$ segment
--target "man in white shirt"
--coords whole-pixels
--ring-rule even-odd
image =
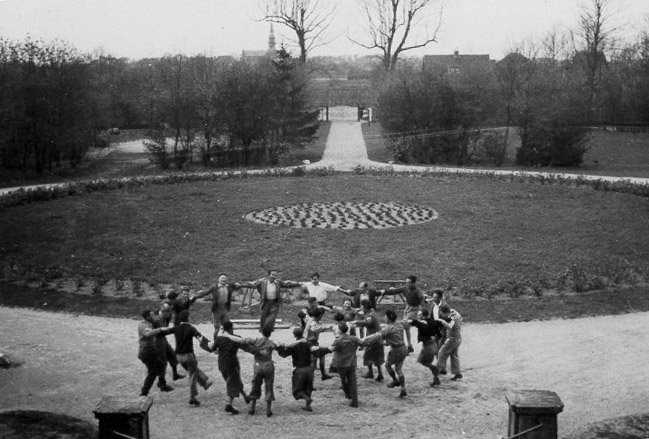
[[[320,282],[320,278],[319,273],[315,272],[311,277],[311,281],[302,283],[302,287],[307,291],[310,297],[314,297],[319,306],[329,309],[326,304],[326,300],[328,299],[329,292],[330,293],[342,290],[339,286],[335,286],[324,282]]]

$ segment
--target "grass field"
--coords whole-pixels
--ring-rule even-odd
[[[218,272],[227,272],[233,280],[252,280],[263,276],[268,269],[277,268],[286,279],[306,280],[313,271],[319,271],[324,281],[354,288],[360,280],[402,279],[409,274],[419,275],[423,288],[442,287],[454,300],[548,296],[608,288],[616,290],[629,285],[645,288],[649,272],[645,261],[649,260],[649,199],[583,188],[451,177],[339,175],[324,177],[255,177],[101,192],[12,208],[0,213],[0,261],[5,280],[49,280],[79,277],[100,282],[134,279],[153,284],[187,285],[198,288],[214,282]],[[394,201],[436,209],[440,218],[427,223],[381,230],[345,230],[305,229],[267,226],[244,220],[244,214],[274,206],[332,201]],[[582,313],[598,313],[586,306]],[[640,306],[629,303],[626,310]]]

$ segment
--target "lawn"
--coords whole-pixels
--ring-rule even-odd
[[[70,279],[83,279],[87,286],[93,282],[103,285],[134,280],[151,285],[185,285],[196,290],[215,281],[218,272],[227,272],[232,280],[253,280],[263,276],[269,268],[279,269],[285,279],[306,280],[313,271],[320,271],[323,281],[353,288],[362,280],[402,279],[409,274],[417,274],[424,289],[443,288],[452,300],[476,300],[478,311],[488,299],[525,297],[524,309],[535,303],[544,308],[552,297],[593,303],[582,310],[580,315],[597,314],[601,308],[615,308],[615,294],[607,306],[578,291],[603,290],[620,291],[630,284],[645,297],[649,255],[648,219],[649,200],[631,195],[596,191],[589,188],[466,178],[458,176],[434,177],[355,175],[233,178],[221,180],[100,192],[11,208],[0,212],[0,263],[5,283],[0,285],[4,291],[16,291],[13,281],[20,280],[62,284]],[[435,209],[440,217],[427,223],[379,230],[337,230],[277,227],[253,223],[242,218],[250,212],[275,206],[338,201],[359,202],[397,202]],[[516,306],[511,315],[499,317],[505,320],[535,318]],[[646,307],[633,301],[620,305],[620,312]]]
[[[516,170],[527,170],[582,174],[607,175],[612,176],[649,178],[649,134],[645,133],[619,132],[609,132],[602,130],[591,131],[587,138],[587,150],[583,158],[583,162],[579,167],[545,168],[532,168],[520,167],[515,164],[516,149],[520,147],[520,140],[514,129],[510,134],[506,156],[506,161],[501,169]],[[384,130],[379,123],[363,124],[363,131],[367,146],[369,159],[386,162],[394,159],[385,148],[382,136]]]

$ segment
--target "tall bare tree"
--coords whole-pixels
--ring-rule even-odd
[[[584,6],[579,19],[578,29],[576,33],[579,40],[580,52],[579,60],[582,65],[586,78],[586,85],[588,93],[588,105],[593,117],[595,117],[599,82],[602,68],[606,62],[605,52],[613,47],[614,39],[613,34],[615,30],[614,26],[610,23],[612,16],[609,10],[610,0],[588,0]]]
[[[369,35],[369,42],[351,40],[356,44],[368,49],[380,49],[382,53],[381,60],[384,70],[389,71],[394,69],[401,54],[406,51],[423,47],[436,41],[436,36],[441,24],[443,0],[361,0]],[[439,9],[435,12],[429,11],[435,3],[439,4]]]
[[[335,17],[339,1],[303,0],[267,0],[263,20],[282,25],[294,32],[296,42],[300,49],[299,62],[305,63],[309,52],[313,49],[326,44],[325,34]]]

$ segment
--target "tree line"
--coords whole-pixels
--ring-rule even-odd
[[[562,32],[553,29],[538,41],[524,41],[512,48],[510,53],[491,67],[471,67],[457,71],[443,67],[426,69],[414,68],[403,61],[387,78],[378,99],[378,116],[389,133],[388,144],[396,160],[420,163],[484,164],[499,166],[503,164],[511,127],[515,128],[521,140],[516,152],[516,163],[525,166],[578,166],[583,160],[589,127],[627,125],[649,127],[649,31],[641,32],[632,43],[622,44],[617,40],[605,8],[606,0],[592,0],[581,16],[577,30]],[[480,133],[477,127],[503,126],[505,131]]]
[[[144,128],[149,139],[146,144],[156,162],[164,168],[174,165],[181,167],[196,156],[206,165],[276,163],[290,145],[300,145],[310,141],[318,126],[317,111],[308,111],[306,99],[307,76],[303,67],[284,50],[267,59],[245,62],[226,57],[186,56],[180,55],[134,61],[103,55],[81,54],[64,42],[46,42],[28,39],[21,42],[0,39],[0,167],[41,175],[63,165],[75,168],[91,146],[106,146],[113,128]]]

